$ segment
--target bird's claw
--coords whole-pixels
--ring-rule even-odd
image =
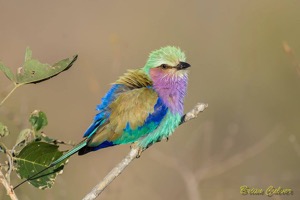
[[[136,158],[140,158],[140,157],[142,153],[146,148],[143,148],[137,145],[139,144],[136,143],[134,143],[130,145],[130,148],[133,149],[138,149],[138,154],[137,152]]]
[[[136,158],[140,158],[141,155],[144,150],[144,149],[140,147],[138,150],[138,154],[137,154]]]

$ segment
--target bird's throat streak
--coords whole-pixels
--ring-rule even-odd
[[[153,68],[151,69],[150,70],[150,75],[153,82],[153,86],[156,92],[157,92],[159,96],[168,107],[172,113],[176,113],[183,114],[183,105],[187,87],[187,73],[185,72],[179,72],[173,71],[177,69],[164,70],[159,68]]]

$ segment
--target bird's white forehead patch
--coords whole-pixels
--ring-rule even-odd
[[[186,58],[185,54],[179,48],[171,46],[167,46],[155,51],[151,52],[145,66],[144,67],[145,72],[148,73],[149,73],[149,69],[152,68],[157,67],[163,64],[167,64],[167,65],[175,67],[176,66],[180,63],[178,62],[185,62]]]
[[[170,47],[168,48],[164,48],[158,51],[161,51],[155,55],[155,56],[159,64],[166,64],[171,66],[175,66],[179,64],[180,61],[184,62],[186,60],[185,55],[179,48],[174,47]]]
[[[180,63],[180,60],[173,60],[163,59],[159,59],[155,64],[155,66],[159,66],[163,64],[167,64],[167,65],[175,67],[176,66]]]

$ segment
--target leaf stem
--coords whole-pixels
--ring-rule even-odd
[[[0,106],[2,106],[2,105],[7,99],[19,86],[24,85],[22,84],[15,83],[14,86],[14,88],[7,94],[5,98],[1,101]]]

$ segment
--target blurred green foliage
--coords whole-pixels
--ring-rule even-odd
[[[45,113],[39,110],[35,110],[30,114],[29,121],[32,128],[26,128],[20,131],[15,144],[13,147],[9,148],[5,144],[0,143],[2,151],[0,152],[7,155],[8,160],[1,164],[1,169],[5,173],[6,181],[10,184],[10,180],[11,172],[15,170],[21,179],[25,179],[44,169],[64,153],[58,150],[57,140],[51,138],[42,133],[43,128],[49,124]],[[23,67],[19,67],[15,76],[10,69],[1,63],[0,65],[0,69],[6,76],[10,80],[14,83],[14,87],[0,103],[0,108],[3,104],[18,87],[25,84],[38,83],[49,79],[70,68],[77,59],[77,55],[60,61],[53,65],[45,64],[40,63],[38,60],[32,59],[32,51],[27,47],[25,55],[25,59]],[[51,188],[54,183],[56,177],[63,168],[66,160],[47,170],[35,177],[32,177],[29,181],[32,185],[40,189]],[[0,138],[8,135],[9,133],[7,126],[0,122]]]

